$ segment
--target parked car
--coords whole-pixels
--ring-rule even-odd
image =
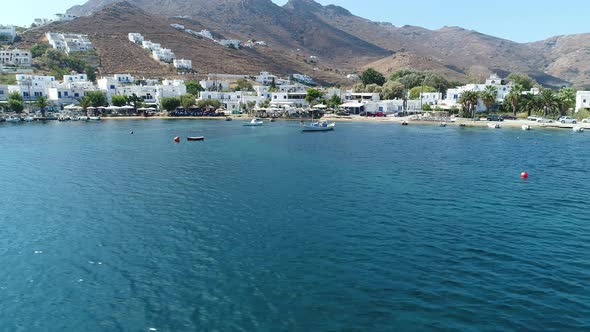
[[[542,117],[534,116],[531,116],[527,117],[527,120],[532,121],[538,122],[536,121],[543,118]]]
[[[502,117],[506,120],[517,120],[517,117],[512,115],[505,115]]]
[[[577,122],[578,121],[574,118],[567,116],[561,116],[557,121],[563,124],[568,123],[576,124]]]
[[[547,119],[542,117],[538,117],[536,121],[536,122],[541,123],[553,123],[554,121],[550,119]]]
[[[336,113],[336,115],[341,116],[349,116],[351,115],[347,112],[343,111],[340,111]]]
[[[590,123],[590,118],[586,118],[581,121],[584,123]]]
[[[502,121],[504,120],[503,117],[495,114],[490,114],[489,116],[488,114],[487,120],[490,121]]]
[[[361,116],[365,116],[370,117],[368,116],[373,116],[375,115],[371,112],[363,111],[365,112],[361,112],[360,115]]]
[[[374,116],[377,117],[386,117],[386,114],[383,112],[379,111],[375,113]]]

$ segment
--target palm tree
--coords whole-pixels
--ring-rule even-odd
[[[517,85],[512,86],[512,87],[509,93],[506,97],[506,101],[510,103],[511,107],[512,107],[513,115],[516,116],[517,110],[519,104],[522,100],[522,90],[523,90],[521,85],[515,84]]]
[[[91,106],[92,105],[92,101],[88,98],[86,96],[82,98],[81,98],[79,102],[79,106],[82,107],[83,110],[86,115],[87,112],[87,108]]]
[[[486,106],[486,110],[489,112],[492,106],[496,103],[497,95],[498,91],[496,87],[492,86],[486,86],[485,90],[480,93],[480,96],[485,106]]]
[[[48,100],[48,98],[44,96],[38,96],[36,97],[35,106],[39,107],[41,111],[42,117],[45,117],[45,108],[49,105]]]
[[[544,89],[539,96],[541,105],[544,112],[544,116],[546,117],[549,113],[553,113],[559,106],[559,101],[554,91],[550,89]]]
[[[575,107],[576,103],[576,90],[572,88],[561,88],[557,93],[557,97],[559,104],[560,115],[566,115],[567,111]]]
[[[536,113],[542,110],[543,108],[542,102],[540,96],[538,95],[525,95],[526,97],[523,102],[527,110],[527,116],[531,116],[532,113]]]
[[[464,111],[468,113],[470,116],[474,117],[475,115],[475,108],[479,100],[479,95],[477,92],[473,91],[467,91],[463,92],[458,101],[462,104]]]

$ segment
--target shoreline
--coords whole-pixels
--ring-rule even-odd
[[[459,118],[455,121],[442,121],[448,126],[459,126],[462,124],[468,127],[487,127],[489,123],[499,123],[500,127],[515,128],[520,128],[524,125],[528,125],[532,128],[539,129],[571,129],[574,127],[580,127],[586,129],[590,129],[590,123],[565,124],[555,123],[539,123],[532,121],[522,119],[516,120],[506,120],[499,122],[487,121],[483,120],[477,121]],[[440,125],[441,121],[436,121],[414,120],[407,117],[401,117],[369,118],[357,116],[351,117],[324,117],[319,120],[323,120],[337,122],[364,123],[380,123],[401,124],[402,121],[407,121],[409,125],[429,125],[436,126]],[[120,117],[104,117],[100,120],[181,120],[199,120],[224,121],[226,117],[189,116],[181,117],[155,116],[150,117],[128,116]],[[241,120],[246,121],[252,117],[245,116],[229,116],[234,120]],[[278,118],[275,121],[288,121],[297,122],[302,120],[294,118],[292,119]],[[306,122],[310,119],[302,119]],[[266,119],[262,118],[263,122]]]

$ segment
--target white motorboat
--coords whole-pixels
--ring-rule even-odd
[[[572,130],[573,128],[573,132],[583,132],[584,130],[584,128],[582,127],[573,127]]]
[[[251,122],[245,122],[244,121],[243,126],[261,126],[265,123],[263,121],[257,118],[255,118],[250,121]]]
[[[11,117],[6,118],[6,122],[14,123],[19,122],[22,120],[18,117],[14,117],[10,116]]]
[[[90,120],[98,121],[101,120],[101,117],[99,116],[92,116],[87,118]]]
[[[336,123],[329,123],[326,121],[324,121],[320,123],[318,122],[310,122],[312,123],[302,125],[302,131],[305,132],[327,131],[331,131],[334,130],[335,124]]]
[[[521,129],[526,131],[531,130],[531,126],[529,125],[525,125],[527,124],[523,125],[522,124]]]
[[[495,123],[488,123],[488,127],[490,128],[497,129],[501,128],[500,125],[501,124]]]
[[[34,118],[30,116],[28,116],[24,118],[23,121],[27,122],[31,122],[34,121]]]

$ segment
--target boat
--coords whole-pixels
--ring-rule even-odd
[[[528,130],[531,130],[531,126],[529,125],[525,125],[527,124],[523,125],[522,124],[521,129],[526,131]]]
[[[77,119],[81,121],[88,121],[89,119],[89,117],[85,116],[79,116]]]
[[[101,117],[99,116],[91,116],[87,118],[90,120],[98,121],[101,120]]]
[[[442,122],[438,125],[441,127],[445,127],[448,125],[444,122]]]
[[[318,122],[310,122],[312,123],[302,125],[302,131],[305,132],[327,131],[333,131],[335,127],[335,123],[329,123],[326,121],[324,121],[320,123]]]
[[[497,123],[488,123],[488,127],[494,129],[499,129],[500,127],[501,126]]]
[[[34,121],[34,118],[30,116],[28,116],[24,118],[23,121],[27,122],[31,122]]]
[[[227,117],[226,116],[225,121],[231,121],[234,120],[230,117]]]
[[[264,122],[261,120],[257,118],[255,118],[250,121],[251,122],[245,122],[244,121],[243,126],[262,126]]]
[[[584,130],[584,128],[582,127],[573,127],[572,130],[573,128],[573,132],[583,132]]]
[[[189,136],[188,138],[187,136],[187,141],[204,141],[204,136]]]
[[[405,120],[404,119],[401,123],[402,126],[407,126],[408,124],[409,123]]]
[[[20,122],[22,120],[18,117],[13,117],[11,116],[5,119],[7,120],[4,121],[12,123]]]

